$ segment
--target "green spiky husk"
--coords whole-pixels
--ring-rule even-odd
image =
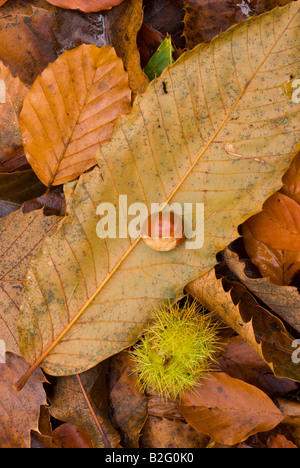
[[[221,347],[218,335],[218,324],[212,322],[212,314],[204,314],[202,306],[195,301],[191,303],[187,301],[183,307],[178,304],[165,306],[155,312],[152,325],[145,332],[140,342],[135,347],[131,354],[135,362],[135,370],[138,374],[138,381],[143,390],[150,387],[163,397],[175,399],[183,392],[192,389],[211,369],[217,354]]]

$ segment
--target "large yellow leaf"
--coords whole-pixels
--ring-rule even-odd
[[[299,147],[299,121],[300,103],[294,103],[283,93],[281,85],[299,73],[299,54],[300,1],[253,19],[233,28],[209,44],[203,44],[184,55],[149,86],[147,92],[136,100],[131,114],[119,120],[111,142],[101,146],[98,156],[99,168],[81,177],[69,206],[69,214],[54,237],[46,240],[39,254],[29,269],[25,297],[20,318],[20,344],[25,359],[32,364],[31,370],[18,382],[17,388],[21,388],[33,369],[40,364],[50,374],[72,374],[84,371],[102,360],[134,343],[143,330],[154,306],[178,296],[189,281],[214,267],[216,254],[237,237],[237,226],[260,209],[265,199],[281,186],[281,178]],[[129,205],[134,202],[154,203],[179,202],[205,202],[205,241],[202,249],[188,250],[184,244],[167,253],[151,251],[140,239],[99,239],[96,234],[96,206],[102,202],[110,202],[118,206],[120,194],[127,194]]]
[[[113,48],[106,46],[99,48],[93,45],[84,45],[67,52],[51,63],[37,79],[25,99],[20,119],[25,155],[39,178],[46,186],[59,185],[76,178],[83,172],[96,164],[95,155],[99,143],[110,139],[116,119],[122,114],[129,113],[131,106],[131,92],[128,85],[128,75],[124,70],[122,60],[118,58]]]

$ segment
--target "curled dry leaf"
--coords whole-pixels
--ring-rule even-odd
[[[24,98],[29,90],[26,87],[19,78],[14,78],[9,69],[4,66],[2,62],[0,62],[0,171],[7,170],[8,164],[17,154],[22,153],[22,139],[19,122],[19,114],[20,114]]]
[[[257,388],[242,381],[231,377],[224,373],[213,373],[199,383],[191,392],[183,394],[179,407],[181,412],[189,424],[201,433],[209,434],[216,442],[228,445],[234,445],[244,441],[253,434],[270,430],[277,426],[284,418],[281,412],[267,395]]]
[[[136,342],[150,318],[154,308],[181,295],[187,283],[210,270],[216,264],[216,254],[237,237],[237,226],[259,210],[264,200],[281,187],[281,178],[288,168],[291,158],[300,150],[298,137],[300,104],[287,100],[283,102],[278,86],[282,84],[283,77],[295,70],[281,50],[293,48],[299,37],[297,30],[300,20],[299,1],[236,26],[209,44],[203,44],[182,56],[177,62],[166,69],[160,78],[151,82],[145,94],[136,98],[130,115],[120,117],[111,141],[100,147],[97,158],[99,167],[82,176],[68,204],[69,214],[63,221],[57,234],[46,241],[40,252],[37,263],[31,265],[19,323],[21,352],[32,367],[19,381],[16,388],[21,389],[32,370],[41,364],[50,374],[79,373]],[[119,194],[126,194],[128,206],[139,201],[150,207],[150,203],[204,203],[207,215],[203,248],[187,249],[185,243],[170,252],[156,252],[148,248],[140,239],[116,238],[99,239],[96,231],[99,220],[95,208],[104,201],[114,205],[119,216]],[[261,27],[264,46],[257,42],[257,33]],[[258,114],[264,123],[256,123]],[[249,130],[249,121],[255,127]]]
[[[25,215],[19,210],[7,217],[0,220],[0,334],[0,339],[5,341],[7,350],[19,355],[18,334],[17,323],[18,325],[19,307],[23,298],[23,291],[27,268],[30,260],[37,251],[46,235],[50,235],[55,230],[60,219],[56,217],[45,217],[42,210]]]
[[[236,275],[244,285],[296,330],[300,333],[300,295],[296,287],[278,286],[270,282],[270,278],[256,278],[253,273],[251,278],[250,273],[253,269],[252,264],[249,265],[250,261],[239,259],[237,243],[233,243],[223,251],[223,257],[229,267]]]
[[[289,334],[280,320],[258,304],[256,300],[242,284],[229,281],[225,279],[217,279],[215,271],[211,270],[210,272],[194,281],[187,286],[186,290],[210,310],[214,311],[224,323],[228,325],[246,341],[261,357],[266,362],[277,377],[281,377],[288,378],[295,381],[300,381],[300,370],[298,364],[293,363],[292,359],[292,355],[294,351],[293,344],[294,339]]]
[[[50,3],[54,5],[62,8],[71,9],[79,9],[85,12],[97,12],[103,10],[107,10],[122,3],[125,0],[46,0]]]
[[[20,119],[25,154],[35,172],[41,181],[48,187],[65,183],[76,178],[82,173],[96,164],[95,153],[99,143],[110,139],[112,134],[116,119],[122,114],[128,113],[131,107],[131,92],[128,86],[128,75],[124,70],[122,60],[117,57],[113,48],[106,46],[99,48],[93,45],[83,45],[73,50],[66,52],[53,63],[48,66],[35,82],[25,99]]]
[[[47,404],[43,383],[46,381],[43,374],[39,369],[35,371],[33,377],[29,380],[28,385],[24,393],[18,393],[13,390],[13,384],[16,377],[20,372],[24,372],[28,366],[22,358],[11,353],[7,353],[6,358],[6,364],[0,364],[0,448],[30,448],[30,433],[32,429],[38,431],[38,424],[40,412],[40,406]]]

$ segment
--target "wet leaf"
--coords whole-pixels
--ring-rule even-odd
[[[257,388],[237,379],[236,380],[224,373],[212,373],[208,378],[201,381],[198,386],[193,389],[194,392],[183,394],[179,408],[188,423],[198,431],[209,435],[217,442],[228,445],[234,445],[244,441],[250,436],[257,433],[270,430],[278,425],[284,418],[281,412],[275,405],[270,398]]]
[[[128,113],[131,107],[131,93],[128,87],[127,75],[124,71],[122,61],[117,57],[113,48],[105,46],[100,49],[92,45],[83,45],[76,49],[66,52],[53,63],[49,65],[35,82],[25,99],[20,119],[25,153],[27,158],[38,177],[46,186],[59,185],[74,179],[82,173],[96,164],[95,153],[99,143],[110,139],[116,119],[122,114]]]

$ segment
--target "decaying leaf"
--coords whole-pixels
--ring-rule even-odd
[[[143,392],[139,391],[136,374],[133,373],[133,363],[128,352],[125,351],[113,356],[110,360],[108,385],[109,387],[109,401],[111,409],[111,415],[114,421],[115,425],[119,430],[123,436],[122,447],[131,448],[139,448],[139,437],[148,416],[147,407],[147,399]]]
[[[69,9],[79,9],[85,12],[94,12],[111,9],[113,7],[120,4],[123,0],[46,0],[50,3],[56,6]]]
[[[145,94],[136,98],[131,114],[118,120],[111,142],[101,146],[98,155],[99,167],[81,177],[68,204],[69,212],[55,236],[46,240],[35,263],[31,264],[19,323],[20,343],[24,357],[33,366],[15,387],[20,389],[34,368],[40,365],[51,374],[58,375],[79,373],[136,342],[156,306],[181,295],[186,283],[210,270],[216,263],[216,254],[237,237],[237,226],[260,209],[263,202],[281,186],[281,179],[293,156],[299,151],[299,120],[300,104],[287,99],[283,102],[279,86],[287,76],[297,71],[300,66],[287,59],[299,42],[300,5],[299,1],[238,25],[208,44],[203,44],[182,56],[177,62],[166,69],[160,78],[150,84]],[[100,239],[96,233],[98,220],[96,208],[103,201],[113,203],[119,216],[119,194],[126,194],[128,206],[138,201],[150,207],[150,203],[204,203],[206,216],[203,248],[188,249],[186,243],[169,252],[156,252],[147,247],[140,239]],[[228,152],[228,145],[235,149]]]
[[[292,357],[294,351],[293,344],[294,339],[286,330],[282,322],[258,304],[256,300],[247,290],[242,284],[229,281],[225,279],[217,279],[215,271],[211,270],[210,272],[189,284],[186,289],[190,294],[218,316],[221,320],[229,326],[245,340],[261,357],[266,362],[277,377],[288,378],[295,381],[300,381],[300,372],[299,365],[293,362]]]
[[[19,78],[14,78],[8,68],[6,68],[0,61],[0,171],[5,165],[7,169],[8,162],[18,153],[22,151],[22,140],[19,122],[19,116],[22,106],[24,98],[28,91],[25,85],[21,82]]]
[[[242,381],[231,377],[224,373],[213,373],[190,392],[183,395],[180,403],[179,408],[183,415],[191,426],[201,433],[209,434],[216,442],[228,445],[234,445],[243,441],[253,434],[270,430],[278,425],[285,418],[281,412],[267,395],[257,388]]]
[[[57,56],[55,52],[56,44],[54,35],[52,29],[55,23],[55,8],[43,0],[34,0],[34,2],[29,2],[26,0],[13,0],[15,1],[6,3],[0,11],[0,41],[1,45],[0,58],[6,66],[9,66],[13,76],[18,76],[26,86],[31,85],[36,78],[51,61],[55,60]]]
[[[28,386],[23,393],[16,393],[13,389],[13,384],[16,377],[20,372],[24,372],[28,366],[22,358],[11,353],[7,353],[6,358],[6,364],[0,364],[0,448],[30,448],[30,434],[31,430],[38,430],[38,423],[41,405],[46,405],[46,397],[43,385],[45,381],[44,375],[40,370],[36,370],[33,376],[28,382]]]
[[[270,278],[259,278],[252,273],[253,267],[249,261],[240,259],[238,254],[238,250],[234,243],[229,247],[224,250],[223,255],[224,259],[230,268],[236,275],[244,285],[281,317],[299,332],[300,332],[300,316],[299,312],[300,308],[300,294],[296,287],[281,286],[271,283]],[[251,271],[252,276],[249,275]]]
[[[107,367],[105,363],[80,375],[58,378],[54,386],[52,395],[50,397],[51,405],[49,409],[50,414],[59,420],[64,421],[70,424],[77,426],[87,433],[91,440],[95,448],[114,448],[118,447],[120,440],[118,433],[111,424],[108,416],[107,393],[105,378]]]
[[[272,248],[272,249],[292,251],[300,251],[300,206],[293,200],[285,195],[278,192],[273,195],[264,203],[262,211],[249,219],[245,223],[254,238]]]
[[[74,179],[83,172],[96,164],[95,153],[99,143],[110,139],[118,115],[128,113],[131,107],[131,94],[128,84],[128,78],[123,68],[122,61],[117,57],[113,48],[106,46],[99,49],[93,45],[83,45],[76,49],[66,52],[53,63],[48,66],[35,82],[26,97],[20,118],[25,154],[33,169],[40,179],[46,186],[59,185]]]
[[[0,339],[4,340],[6,344],[6,349],[16,354],[20,354],[18,342],[18,332],[17,325],[20,305],[22,301],[27,267],[30,260],[37,251],[41,244],[44,237],[54,231],[60,218],[54,217],[45,217],[42,210],[25,215],[19,210],[5,218],[0,220]]]

